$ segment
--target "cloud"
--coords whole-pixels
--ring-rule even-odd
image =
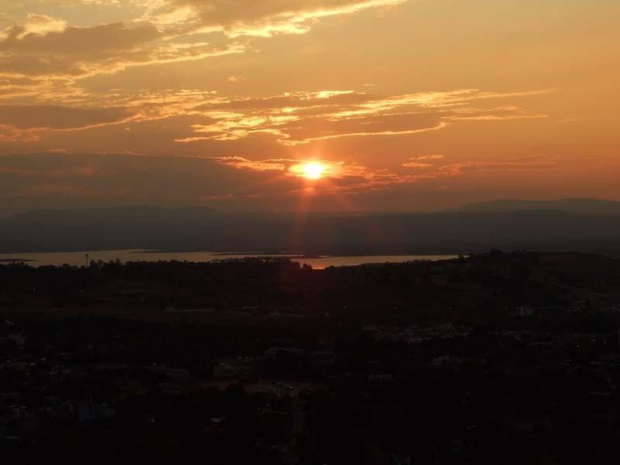
[[[39,140],[38,136],[32,132],[28,131],[21,131],[10,126],[4,125],[0,125],[0,142],[6,143],[9,142],[14,142],[25,143],[34,142]]]
[[[523,171],[538,170],[542,170],[556,167],[557,163],[552,160],[540,159],[542,160],[526,160],[520,161],[516,160],[496,161],[474,161],[450,164],[441,167],[438,172],[443,176],[460,176],[472,173],[505,172]]]
[[[409,158],[409,161],[413,162],[416,161],[430,161],[441,160],[445,159],[445,155],[434,154],[436,155],[427,155]]]
[[[46,80],[63,78],[69,80],[110,70],[119,68],[133,61],[141,62],[150,60],[151,50],[146,48],[148,44],[161,35],[153,25],[131,26],[121,23],[90,27],[67,27],[62,29],[33,32],[27,26],[15,26],[9,30],[5,38],[0,41],[0,77],[11,78],[26,78],[35,79],[38,84]]]
[[[0,39],[0,97],[37,96],[44,92],[58,93],[74,87],[77,80],[102,74],[112,74],[131,67],[199,60],[213,57],[245,52],[243,45],[232,42],[216,46],[203,41],[176,39],[167,38],[155,25],[146,22],[130,23],[119,22],[87,27],[73,27],[58,19],[39,15],[30,15],[24,24],[9,28]]]
[[[402,164],[403,167],[408,168],[422,170],[433,168],[435,168],[435,164],[430,162],[436,162],[441,161],[445,159],[445,155],[423,155],[425,156],[412,157],[406,162]]]
[[[229,37],[250,36],[268,37],[279,34],[300,34],[308,32],[316,21],[326,17],[349,14],[372,8],[388,7],[403,4],[408,0],[241,0],[164,0],[162,8],[153,8],[151,16],[157,23],[170,27],[180,27],[195,31],[210,32],[220,31],[226,33]]]
[[[428,163],[411,162],[407,162],[401,165],[404,167],[409,168],[422,169],[433,168],[435,165]]]
[[[352,194],[384,189],[394,185],[412,183],[439,176],[439,173],[430,175],[424,174],[399,174],[383,169],[373,169],[358,163],[328,160],[314,160],[323,166],[320,182],[320,192],[324,194],[345,193]],[[253,160],[243,157],[233,156],[231,157],[213,157],[207,159],[222,165],[232,167],[236,169],[249,171],[272,176],[280,180],[287,180],[306,179],[304,167],[310,162],[306,160],[294,159],[275,159]],[[281,193],[302,191],[308,187],[304,183],[281,183],[287,190]],[[254,195],[260,195],[259,191]]]
[[[259,172],[276,171],[285,171],[290,164],[295,163],[295,160],[277,159],[271,159],[254,161],[243,157],[233,156],[231,157],[212,157],[208,159],[217,163],[233,167],[237,169],[246,169]]]
[[[85,165],[68,168],[64,168],[45,170],[14,168],[7,168],[0,166],[0,175],[10,175],[31,178],[54,179],[58,179],[80,177],[91,177],[96,175],[96,170],[92,165],[84,164]]]
[[[159,92],[142,92],[134,94],[126,94],[119,90],[112,90],[105,94],[88,94],[79,92],[63,94],[40,95],[39,100],[54,102],[58,100],[69,102],[73,101],[73,105],[63,105],[52,103],[20,104],[0,104],[0,125],[4,135],[0,135],[0,141],[31,142],[39,140],[39,134],[47,131],[60,132],[81,131],[115,125],[121,125],[160,120],[173,117],[183,117],[191,114],[193,108],[213,98],[213,93],[208,91],[186,90]]]
[[[39,35],[45,35],[54,32],[62,32],[67,26],[67,22],[63,19],[51,17],[46,15],[28,14],[26,21],[24,23],[18,36],[20,39],[30,34]],[[9,32],[9,36],[17,31],[15,29]]]
[[[273,179],[273,173],[239,169],[204,158],[176,157],[160,157],[131,154],[97,153],[35,153],[0,156],[0,215],[12,211],[21,211],[37,208],[61,208],[85,206],[151,205],[182,206],[202,204],[205,200],[216,196],[235,198],[253,198],[284,195],[298,187],[299,183],[291,177],[282,178],[277,182],[265,184],[265,180]]]
[[[354,138],[404,136],[439,130],[468,118],[479,122],[540,117],[545,116],[531,113],[515,105],[493,106],[487,93],[469,90],[424,93],[388,96],[376,95],[349,90],[331,90],[289,93],[258,98],[229,97],[221,96],[212,91],[188,90],[128,93],[121,89],[113,89],[104,94],[87,93],[75,87],[57,91],[40,91],[30,104],[0,104],[0,124],[4,127],[2,141],[31,142],[39,140],[43,131],[76,131],[122,124],[132,125],[145,122],[169,119],[168,141],[186,144],[203,142],[224,143],[262,136],[265,143],[278,143],[283,150],[320,141]],[[442,161],[441,155],[428,155],[410,159],[405,167],[421,169],[420,164]],[[15,78],[11,81],[14,92],[19,93],[21,85],[28,85]],[[495,99],[517,98],[514,93],[494,94]],[[160,126],[153,125],[152,131]]]
[[[78,59],[89,60],[100,57],[106,57],[124,50],[135,50],[144,44],[162,37],[156,27],[150,24],[130,25],[123,23],[114,23],[90,27],[65,27],[34,32],[30,30],[28,24],[11,28],[4,39],[0,44],[0,52],[13,52],[35,56],[42,54],[51,54],[57,56],[74,57]]]
[[[229,157],[212,157],[208,159],[217,163],[233,167],[237,169],[242,169],[260,172],[280,172],[283,176],[305,177],[304,167],[309,163],[308,161],[290,158],[290,159],[285,158],[258,160],[251,160],[244,157],[233,156]],[[346,164],[343,162],[337,162],[325,160],[315,161],[320,164],[322,168],[321,177],[325,179],[341,179],[350,176],[357,176],[362,174],[360,165],[354,164]]]
[[[128,121],[132,116],[125,108],[78,108],[48,105],[0,105],[0,125],[18,130],[40,130],[44,129],[61,130],[68,130],[83,129],[108,124]]]
[[[0,100],[29,98],[34,103],[48,102],[51,97],[57,97],[53,104],[70,104],[73,97],[81,92],[80,80],[98,75],[116,73],[132,67],[192,61],[246,52],[249,46],[248,42],[237,42],[233,38],[239,36],[267,35],[305,32],[321,18],[352,13],[363,10],[399,5],[407,0],[230,0],[226,1],[210,0],[23,0],[2,8],[5,13],[0,20]],[[59,15],[71,13],[71,17],[95,15],[97,11],[106,12],[105,18],[119,17],[119,21],[79,26],[71,25],[65,18],[48,15],[52,11]],[[243,122],[239,122],[241,127],[229,134],[218,136],[228,140],[242,137],[255,131],[276,134],[272,129],[254,129]],[[229,78],[229,83],[240,83],[245,76],[234,75]],[[225,32],[225,38],[220,34],[208,36],[196,32]],[[115,9],[124,11],[123,15],[109,12]],[[276,117],[270,121],[283,121]]]
[[[325,17],[352,13],[366,9],[398,5],[406,0],[171,0],[130,0],[112,2],[99,0],[25,0],[9,7],[0,23],[0,97],[31,95],[72,85],[78,80],[104,73],[116,73],[130,67],[198,60],[246,51],[247,44],[234,42],[234,36],[268,36],[279,33],[304,33],[318,20]],[[85,14],[97,14],[93,7],[106,9],[123,4],[125,13],[138,14],[132,19],[79,27],[67,24],[67,20],[39,13],[41,11],[55,11],[59,14],[70,11]],[[197,32],[225,32],[227,40],[214,39],[219,45],[204,40],[204,35],[197,36]],[[16,86],[2,81],[27,78],[32,81]],[[241,77],[233,76],[230,82],[239,82]],[[24,12],[30,12],[26,17],[22,17]]]
[[[357,163],[331,159],[320,160],[328,166],[323,180],[310,182],[302,178],[292,168],[305,162],[302,158],[250,158],[238,156],[206,158],[194,157],[162,157],[123,153],[34,153],[16,155],[0,156],[0,216],[8,212],[50,207],[57,208],[88,206],[145,205],[183,206],[207,203],[249,209],[273,208],[288,210],[296,209],[299,196],[311,195],[316,199],[324,199],[325,205],[333,207],[334,199],[351,199],[379,192],[402,197],[403,189],[433,190],[440,181],[446,186],[458,186],[457,177],[485,175],[494,180],[499,174],[520,171],[537,171],[556,168],[561,160],[539,157],[519,160],[475,161],[445,164],[413,173],[405,169],[393,170],[372,167]],[[373,198],[381,199],[382,194]]]
[[[15,26],[0,43],[0,77],[60,78],[75,79],[102,73],[112,73],[133,66],[201,59],[212,56],[241,52],[242,48],[237,44],[221,47],[215,47],[203,42],[160,42],[163,37],[156,27],[150,24],[129,25],[124,23],[117,23],[85,28],[71,27],[43,34],[28,32],[24,26]]]
[[[463,120],[484,121],[499,121],[515,119],[540,118],[547,116],[528,112],[515,105],[489,106],[489,101],[531,96],[533,92],[486,93],[475,90],[466,89],[457,91],[434,92],[389,96],[379,96],[352,91],[299,92],[256,99],[218,99],[194,108],[194,113],[201,114],[209,120],[208,124],[196,124],[192,126],[194,135],[177,139],[180,143],[190,143],[202,141],[233,141],[249,137],[255,134],[271,134],[281,145],[294,146],[319,141],[343,138],[378,136],[402,136],[443,129],[452,123]]]
[[[491,109],[468,109],[456,110],[445,117],[448,119],[454,121],[464,120],[477,121],[503,121],[517,119],[548,118],[548,115],[544,114],[527,112],[515,106],[504,106]]]
[[[0,105],[0,142],[32,143],[40,141],[40,133],[48,131],[61,132],[76,131],[92,129],[109,125],[125,123],[136,119],[140,116],[124,108],[85,108],[54,105]]]

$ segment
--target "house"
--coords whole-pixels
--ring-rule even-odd
[[[372,374],[368,376],[368,384],[372,386],[376,386],[385,385],[393,383],[394,379],[392,374]]]
[[[523,317],[529,317],[534,316],[534,309],[533,307],[525,306],[518,306],[515,311],[514,315],[516,316]]]
[[[116,412],[106,404],[100,404],[98,405],[85,400],[80,400],[77,404],[73,406],[73,410],[76,416],[77,422],[89,422],[114,418]]]
[[[20,350],[24,350],[26,344],[27,338],[25,334],[21,330],[18,325],[10,321],[6,320],[2,320],[0,323],[0,343],[8,343],[15,346]]]

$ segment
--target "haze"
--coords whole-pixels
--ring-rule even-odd
[[[24,0],[0,4],[0,216],[34,209],[145,205],[172,207],[207,206],[223,211],[291,211],[300,208],[321,211],[433,211],[475,202],[507,198],[546,200],[560,198],[591,197],[620,200],[619,122],[617,103],[620,99],[620,2],[609,0],[251,0]],[[307,163],[319,164],[319,176],[307,175]]]

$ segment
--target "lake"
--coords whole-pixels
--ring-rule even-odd
[[[167,261],[210,262],[229,259],[256,258],[274,257],[271,255],[224,254],[213,252],[156,252],[140,250],[111,250],[109,251],[90,251],[72,252],[38,253],[0,254],[0,262],[5,263],[9,261],[27,261],[28,265],[36,267],[41,266],[60,266],[64,264],[75,266],[82,266],[86,264],[88,254],[88,260],[103,261],[119,260],[123,262],[148,262]],[[365,264],[390,263],[399,263],[424,260],[433,261],[439,261],[459,258],[455,255],[402,255],[398,256],[336,256],[314,257],[309,258],[294,256],[278,256],[285,258],[290,258],[294,261],[311,266],[315,269],[323,269],[333,266],[339,267],[344,266],[353,266]]]

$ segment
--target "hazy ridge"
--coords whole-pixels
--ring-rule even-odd
[[[389,254],[460,253],[490,250],[489,248],[586,251],[616,255],[620,252],[620,215],[572,213],[552,210],[482,211],[480,207],[468,206],[459,211],[419,214],[362,214],[356,215],[318,214],[242,214],[220,213],[208,208],[167,209],[156,207],[117,208],[82,210],[44,210],[13,216],[0,221],[0,253],[19,252],[67,251],[117,249],[148,249],[186,251],[192,250],[284,252],[298,254]],[[503,208],[508,204],[500,203]]]
[[[543,201],[539,200],[517,200],[509,199],[467,204],[457,209],[456,211],[467,212],[487,212],[534,211],[550,210],[576,214],[591,215],[620,215],[620,202],[616,201],[584,198],[580,199],[567,199]]]

